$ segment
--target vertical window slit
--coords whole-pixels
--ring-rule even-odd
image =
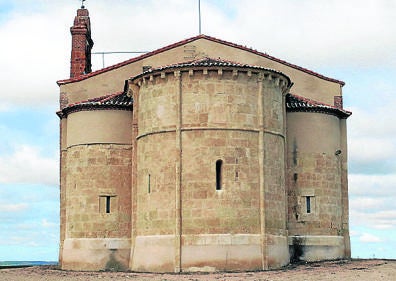
[[[105,212],[108,214],[110,213],[111,208],[110,204],[111,200],[111,196],[106,196]]]
[[[216,163],[216,190],[221,190],[222,188],[222,165],[223,161],[221,160],[217,160]]]
[[[307,196],[306,199],[306,211],[307,213],[311,213],[311,196]]]
[[[152,175],[148,174],[148,193],[151,193],[151,176]]]

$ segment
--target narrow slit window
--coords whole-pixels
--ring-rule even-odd
[[[115,198],[117,197],[114,195],[100,195],[99,198],[99,212],[103,214],[109,214],[115,211],[116,209],[116,204],[117,200]]]
[[[217,160],[216,163],[216,190],[221,190],[222,188],[222,167],[223,161],[221,160]]]
[[[148,174],[148,193],[151,193],[151,176],[152,175]]]
[[[105,212],[108,214],[110,213],[111,209],[111,196],[106,196]]]
[[[307,196],[306,199],[306,211],[308,214],[311,213],[311,196]]]

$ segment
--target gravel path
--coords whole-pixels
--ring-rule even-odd
[[[158,281],[169,281],[174,280],[197,281],[222,280],[265,281],[290,280],[297,281],[324,281],[328,280],[359,281],[375,281],[379,280],[396,281],[396,260],[355,260],[351,261],[334,261],[310,263],[295,265],[279,270],[254,272],[222,273],[162,274],[158,274],[127,272],[82,272],[64,271],[60,270],[55,267],[47,266],[10,269],[4,269],[0,270],[0,281],[71,281],[81,280],[88,281],[101,280],[105,281],[110,280]]]

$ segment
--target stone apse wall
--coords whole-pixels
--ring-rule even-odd
[[[131,198],[132,154],[131,137],[131,112],[112,110],[97,110],[71,113],[68,118],[62,120],[63,135],[61,163],[62,167],[61,182],[61,235],[60,262],[63,269],[84,270],[94,270],[111,269],[124,270],[128,268],[130,255],[130,241],[132,205]],[[124,124],[118,126],[114,124]]]
[[[312,261],[326,259],[338,259],[350,256],[348,216],[348,191],[346,179],[346,155],[345,120],[333,115],[309,112],[292,112],[287,114],[288,134],[288,182],[288,219],[289,241],[291,245],[292,259]]]
[[[278,267],[288,263],[289,259],[286,225],[285,156],[285,117],[284,94],[290,83],[285,75],[267,70],[206,68],[189,69],[170,69],[141,76],[131,81],[131,85],[140,85],[134,92],[134,116],[138,129],[136,133],[137,147],[136,235],[130,268],[140,271],[248,270]]]

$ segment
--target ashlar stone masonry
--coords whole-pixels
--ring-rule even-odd
[[[58,81],[60,88],[60,169],[61,226],[60,265],[65,270],[127,270],[151,272],[262,270],[277,268],[298,260],[325,260],[350,257],[348,206],[346,122],[351,113],[342,108],[342,82],[245,47],[204,35],[187,39],[107,68],[91,72],[90,55],[93,44],[88,10],[80,8],[72,28],[72,54],[70,79]]]

